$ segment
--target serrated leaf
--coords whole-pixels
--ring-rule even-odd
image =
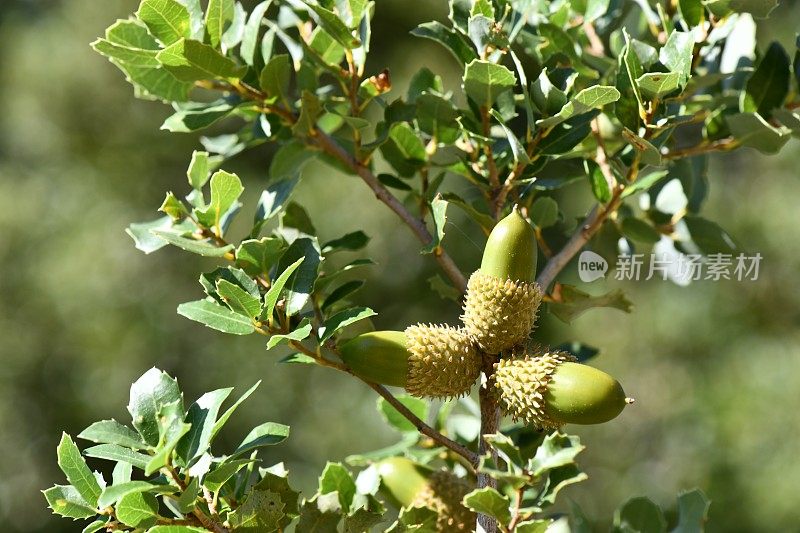
[[[597,85],[582,90],[567,102],[557,114],[546,119],[539,120],[535,123],[542,128],[550,128],[572,117],[592,110],[601,108],[605,105],[615,102],[620,99],[620,93],[615,87]]]
[[[318,506],[316,500],[304,502],[300,512],[300,519],[297,526],[297,531],[305,531],[323,533],[334,533],[338,531],[337,527],[342,516],[339,512],[333,511],[322,511]]]
[[[350,473],[344,466],[339,463],[328,462],[319,479],[319,494],[328,494],[336,492],[341,506],[345,512],[349,512],[354,497],[356,493],[356,485]]]
[[[226,460],[203,477],[203,486],[211,492],[216,492],[232,477],[245,466],[253,462],[253,459],[249,459]]]
[[[447,210],[449,202],[440,196],[438,196],[432,200],[430,205],[434,228],[433,238],[429,244],[421,250],[421,254],[427,254],[434,253],[439,247],[445,235],[445,226],[447,222]]]
[[[567,486],[586,480],[589,477],[574,464],[568,464],[549,470],[544,486],[541,491],[537,496],[537,502],[538,506],[543,508],[555,504],[559,492]]]
[[[89,504],[85,501],[76,488],[70,485],[66,486],[56,485],[42,492],[48,503],[49,508],[55,513],[61,516],[74,519],[82,519],[92,517],[97,514],[96,510]]]
[[[491,487],[486,487],[481,489],[475,489],[464,497],[463,502],[466,506],[477,513],[481,513],[493,517],[501,524],[508,524],[512,518],[509,509],[510,501],[508,497],[500,494],[497,490]]]
[[[565,435],[560,433],[555,433],[547,436],[537,450],[536,454],[530,461],[528,467],[536,476],[541,475],[549,470],[574,463],[576,456],[586,447],[580,444],[580,439],[576,436]]]
[[[555,300],[549,303],[550,310],[557,318],[569,324],[589,309],[600,307],[608,307],[620,310],[627,313],[631,312],[633,305],[627,298],[621,290],[617,289],[601,295],[593,296],[570,285],[559,285],[553,296]]]
[[[504,66],[486,61],[475,59],[467,65],[463,77],[464,89],[468,97],[472,99],[475,103],[488,109],[494,104],[498,96],[514,87],[517,81],[514,73]]]
[[[358,321],[377,315],[372,309],[365,307],[356,307],[339,312],[326,320],[323,324],[320,330],[320,342],[324,342],[333,336],[337,332]]]
[[[129,463],[133,466],[138,468],[144,470],[150,459],[150,456],[113,444],[103,444],[91,447],[84,450],[84,455],[101,459]]]
[[[199,41],[188,39],[181,39],[158,53],[156,57],[163,66],[180,81],[191,82],[200,80],[221,78],[230,79],[236,79],[244,75],[246,69],[237,65],[234,61],[224,56],[218,51],[212,47]]]
[[[127,408],[132,418],[134,427],[148,445],[155,446],[159,444],[159,413],[163,407],[182,400],[182,394],[176,380],[164,372],[154,367],[149,370],[131,385],[129,402]],[[127,461],[135,466],[136,462]],[[90,449],[96,449],[100,446]]]
[[[152,34],[165,45],[170,45],[182,38],[190,36],[190,16],[187,8],[175,0],[143,0],[136,13],[138,19],[145,23]]]
[[[638,497],[629,500],[615,512],[614,521],[614,533],[664,533],[666,530],[666,521],[660,508],[648,498]]]
[[[235,7],[234,0],[209,0],[205,21],[206,34],[212,47],[219,48],[222,42],[223,36],[225,32],[234,19],[235,11]]]
[[[277,260],[286,249],[286,245],[283,239],[271,237],[265,237],[259,240],[246,240],[242,242],[236,252],[236,257],[237,265],[241,266],[249,275],[257,276],[266,275]]]
[[[271,491],[254,490],[249,493],[244,501],[234,512],[229,515],[229,521],[233,529],[238,532],[248,533],[258,533],[281,530],[280,525],[285,516],[283,510],[284,504],[278,494]]]
[[[93,507],[97,505],[98,498],[101,494],[102,490],[82,456],[79,449],[69,435],[62,433],[62,437],[57,449],[58,464],[68,481],[88,504]]]
[[[115,517],[122,523],[129,526],[146,528],[155,525],[158,515],[158,502],[156,497],[152,494],[145,492],[135,492],[127,494],[120,499],[115,508]]]
[[[112,419],[95,422],[81,432],[78,436],[78,438],[97,443],[101,443],[115,444],[134,449],[143,449],[147,448],[147,444],[143,442],[139,434],[115,420]]]
[[[180,304],[177,309],[178,314],[195,321],[201,323],[210,328],[226,333],[238,335],[247,335],[255,332],[254,326],[251,320],[212,301],[206,300],[199,300]]]

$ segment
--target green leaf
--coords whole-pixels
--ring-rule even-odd
[[[297,525],[297,531],[303,531],[325,533],[334,533],[338,531],[338,525],[342,516],[339,509],[328,510],[328,505],[319,505],[318,497],[304,503],[301,509],[299,521]],[[338,498],[336,501],[338,507]]]
[[[299,313],[308,301],[313,290],[318,273],[318,269],[322,259],[316,239],[303,237],[296,239],[282,256],[278,264],[278,271],[285,271],[301,258],[306,258],[285,282],[286,298],[286,312],[288,317]],[[269,308],[265,302],[265,314]],[[262,316],[272,316],[267,314]],[[264,301],[267,302],[267,296]]]
[[[209,449],[218,414],[222,404],[232,392],[233,388],[225,388],[205,393],[195,402],[190,406],[186,416],[186,421],[191,427],[178,444],[176,448],[176,454],[187,464],[199,457]]]
[[[706,255],[722,253],[723,254],[729,254],[737,250],[737,246],[732,237],[717,224],[701,217],[693,215],[688,215],[683,218],[692,240],[700,249]]]
[[[615,105],[615,115],[624,126],[634,131],[638,130],[641,119],[642,105],[641,95],[635,80],[644,75],[644,70],[627,32],[623,31],[627,43],[619,56],[616,83],[616,87],[619,91],[621,96]]]
[[[254,276],[265,275],[284,251],[286,246],[284,241],[279,238],[266,237],[259,240],[246,240],[242,242],[236,252],[236,256],[237,264],[249,274]]]
[[[567,103],[567,98],[565,93],[552,83],[547,74],[546,68],[541,71],[538,77],[531,85],[531,100],[542,115],[553,115],[559,112]]]
[[[193,253],[206,257],[222,257],[233,249],[233,245],[219,246],[207,240],[202,241],[184,237],[171,230],[150,229],[150,233],[166,242],[184,250]]]
[[[289,278],[305,259],[303,256],[284,269],[281,275],[274,281],[264,298],[264,305],[261,317],[265,320],[271,320],[275,306]]]
[[[421,250],[421,254],[427,254],[434,253],[440,246],[445,234],[445,227],[447,220],[446,214],[449,203],[439,195],[431,201],[431,213],[435,229],[432,240],[429,245]]]
[[[481,513],[495,518],[501,524],[508,524],[512,518],[509,509],[510,501],[508,497],[500,494],[497,490],[491,487],[486,487],[481,489],[475,489],[464,497],[463,501],[466,506],[477,513]]]
[[[192,188],[196,190],[201,190],[208,180],[210,173],[209,153],[207,152],[194,150],[192,156],[191,161],[187,170],[187,177]]]
[[[648,99],[660,98],[676,90],[680,87],[681,74],[678,72],[672,72],[668,73],[646,73],[636,79],[636,83],[641,91],[643,96]]]
[[[424,145],[422,141],[408,124],[404,122],[400,122],[393,125],[390,130],[389,139],[395,143],[400,154],[404,159],[416,162],[424,162],[427,158]]]
[[[312,4],[308,2],[304,2],[316,15],[317,23],[338,42],[344,47],[348,49],[357,48],[361,46],[361,41],[353,35],[351,31],[339,17],[334,13],[317,4]]]
[[[732,11],[736,13],[750,13],[757,18],[767,18],[771,12],[778,4],[778,0],[710,0],[705,3],[711,12],[718,16],[724,16],[728,14]]]
[[[82,533],[95,533],[105,528],[107,524],[107,520],[96,520],[85,527],[82,531]]]
[[[299,181],[296,177],[295,179],[284,179],[270,185],[267,189],[262,192],[257,205],[256,213],[254,217],[254,224],[257,228],[253,234],[257,234],[264,222],[268,221],[280,212],[288,202],[295,187]],[[279,152],[288,146],[293,146],[293,144],[288,144],[283,146]],[[273,158],[273,165],[275,161]]]
[[[284,53],[273,57],[269,60],[262,70],[259,77],[259,81],[261,89],[266,92],[268,96],[274,99],[283,99],[287,98],[293,70],[290,57]]]
[[[513,72],[504,66],[477,59],[467,64],[463,78],[464,89],[468,97],[472,99],[475,103],[486,108],[490,108],[501,94],[512,89],[516,84],[516,78]]]
[[[521,164],[526,165],[530,162],[530,159],[523,144],[516,135],[505,123],[500,113],[493,109],[490,113],[499,123],[505,134],[512,152],[513,158],[515,165]]]
[[[587,175],[590,181],[592,192],[596,199],[600,202],[606,204],[611,198],[611,191],[609,183],[599,165],[587,160],[586,165]]]
[[[544,519],[540,520],[528,520],[518,523],[515,529],[515,533],[546,533],[552,522],[550,519]]]
[[[157,525],[147,530],[147,533],[208,533],[208,530],[200,527],[176,525]]]
[[[321,310],[324,312],[328,310],[334,304],[342,300],[362,287],[365,282],[361,280],[352,280],[341,285],[331,292],[325,299],[321,306]]]
[[[115,444],[134,449],[144,449],[148,446],[142,440],[139,434],[115,420],[112,419],[95,422],[81,432],[78,436],[78,438],[97,443],[102,443]]]
[[[657,505],[647,498],[641,497],[637,497],[629,500],[615,512],[614,521],[614,531],[621,533],[664,533],[666,530],[666,521],[661,510]]]
[[[158,250],[168,245],[168,242],[152,233],[151,230],[155,229],[170,230],[173,226],[173,219],[168,215],[161,218],[148,222],[131,224],[125,231],[134,241],[136,248],[148,254]]]
[[[319,98],[308,90],[303,90],[301,98],[301,109],[299,117],[292,127],[292,131],[296,137],[306,137],[316,130],[316,123],[322,111],[322,107]]]
[[[245,466],[252,463],[254,459],[249,459],[227,460],[209,472],[203,479],[203,486],[211,492],[216,492],[232,477]]]
[[[610,0],[587,0],[583,18],[588,22],[593,22],[604,15],[605,15],[609,8]]]
[[[669,174],[669,170],[659,170],[646,175],[639,178],[632,184],[625,189],[620,197],[625,198],[635,193],[647,190],[649,189],[663,178]]]
[[[451,300],[455,302],[459,301],[461,296],[461,292],[445,281],[437,274],[427,279],[430,289],[437,293],[442,298],[446,300]]]
[[[328,494],[336,492],[341,506],[348,513],[354,497],[356,493],[356,485],[349,471],[342,464],[328,462],[319,479],[319,494]]]
[[[575,116],[568,120],[554,127],[552,131],[539,143],[538,148],[541,153],[549,155],[556,155],[566,153],[582,142],[591,132],[590,122],[600,112],[594,109],[593,111]]]
[[[232,458],[244,454],[261,447],[275,445],[284,441],[289,435],[289,426],[270,422],[256,427],[247,435],[231,457]]]
[[[390,174],[382,173],[377,176],[378,179],[384,186],[392,188],[403,191],[411,191],[414,189],[400,179]]]
[[[474,49],[462,34],[448,27],[437,21],[422,23],[410,32],[417,37],[428,39],[438,43],[445,47],[455,58],[460,64],[465,64],[477,58],[477,55]]]
[[[678,499],[678,522],[677,527],[670,533],[703,533],[708,516],[710,502],[703,492],[697,489],[679,494]]]
[[[660,235],[658,231],[649,224],[643,220],[631,217],[628,217],[623,220],[621,227],[622,234],[635,241],[653,244],[660,240]]]
[[[112,485],[116,485],[126,483],[131,481],[132,474],[132,470],[133,466],[129,463],[122,461],[115,463],[112,473]]]
[[[227,53],[241,42],[244,32],[247,17],[247,13],[240,2],[234,3],[234,13],[233,18],[222,36],[221,43],[221,49],[223,54]]]
[[[148,28],[153,35],[165,45],[170,45],[178,40],[190,37],[190,16],[187,8],[175,0],[142,0],[136,15]]]
[[[725,117],[733,137],[743,146],[751,147],[763,153],[770,154],[777,153],[790,138],[790,129],[783,127],[772,127],[759,113],[739,113]]]
[[[62,437],[57,449],[58,464],[68,481],[90,506],[96,506],[98,498],[102,490],[94,476],[81,455],[80,451],[68,434],[62,432]]]
[[[365,247],[369,241],[369,237],[363,232],[361,230],[349,233],[337,239],[332,240],[324,244],[322,248],[322,253],[326,255],[336,251],[346,250],[349,251],[356,251]]]
[[[535,201],[531,207],[530,212],[531,223],[540,228],[546,228],[555,224],[558,220],[559,209],[556,201],[549,197],[540,197]]]
[[[240,55],[247,65],[254,66],[256,58],[255,53],[257,47],[259,34],[266,12],[272,3],[272,0],[265,0],[256,5],[253,9],[249,17],[245,27],[240,48]],[[268,57],[263,58],[266,61]]]
[[[246,335],[256,332],[251,320],[212,301],[206,299],[180,304],[177,309],[177,313],[193,321],[199,322],[210,328],[226,333],[238,335]]]
[[[702,0],[679,0],[678,4],[680,13],[683,18],[690,27],[698,26],[704,19],[704,9]]]
[[[231,208],[241,195],[244,190],[240,178],[236,175],[221,170],[214,173],[210,179],[211,197],[211,201],[207,208],[195,212],[200,223],[207,227],[220,229],[220,222],[223,215]],[[217,231],[217,234],[221,235],[222,231]]]
[[[659,52],[659,59],[662,64],[668,68],[670,72],[677,73],[680,78],[680,85],[684,86],[691,75],[694,40],[691,33],[673,30],[666,42]]]
[[[479,210],[471,204],[466,202],[464,199],[453,193],[446,193],[442,197],[451,204],[457,206],[466,213],[488,233],[493,229],[495,222],[493,218],[487,214]]]
[[[158,517],[158,500],[154,495],[146,492],[134,492],[123,496],[119,501],[115,509],[115,514],[117,519],[124,524],[133,527],[141,527],[146,528],[155,525]]]
[[[133,420],[133,426],[147,443],[152,446],[159,445],[159,413],[164,406],[182,400],[182,394],[176,380],[164,372],[154,367],[149,370],[131,385],[129,402],[127,408]],[[136,465],[133,461],[126,462]]]
[[[162,65],[179,80],[189,82],[207,79],[223,78],[230,79],[237,79],[244,75],[246,68],[238,66],[234,61],[224,56],[214,48],[201,42],[189,39],[181,39],[158,53],[157,58]]]
[[[378,314],[371,309],[366,307],[357,307],[342,311],[329,318],[324,322],[320,331],[320,342],[323,343],[330,338],[337,332],[354,323]]]
[[[102,444],[85,449],[83,454],[90,457],[128,463],[137,468],[144,470],[151,457],[115,444]]]
[[[234,512],[228,515],[230,524],[234,531],[245,533],[257,533],[283,530],[280,525],[285,516],[284,509],[284,504],[281,500],[280,495],[271,491],[254,490],[249,493],[244,501]]]
[[[558,493],[564,488],[568,486],[588,479],[588,476],[583,472],[574,464],[569,464],[554,468],[548,472],[544,487],[537,497],[537,502],[540,507],[546,507],[555,504]]]
[[[82,519],[92,517],[97,515],[97,511],[89,504],[82,497],[75,487],[56,485],[42,492],[48,503],[49,508],[55,513],[61,516],[74,519]]]
[[[416,427],[389,403],[384,398],[380,397],[377,401],[377,406],[378,410],[389,424],[400,432],[417,432]],[[405,394],[397,394],[396,399],[420,419],[425,420],[428,418],[429,403],[425,400]]]
[[[181,109],[176,112],[165,120],[160,129],[176,133],[186,133],[195,131],[206,128],[229,115],[234,111],[235,107],[224,101],[195,109]]]
[[[98,507],[102,509],[115,504],[122,498],[129,494],[154,491],[163,492],[171,492],[177,489],[168,485],[158,485],[145,481],[130,481],[121,484],[108,487],[104,490],[98,501]]]
[[[279,363],[288,364],[318,364],[318,361],[312,357],[302,353],[294,353],[285,357],[278,361]]]
[[[559,285],[555,300],[549,304],[551,313],[566,323],[570,323],[587,310],[599,307],[608,307],[620,310],[627,313],[631,312],[633,304],[627,298],[622,291],[617,289],[601,295],[593,296],[570,285]]]
[[[456,142],[461,133],[461,128],[458,122],[459,112],[449,101],[435,94],[425,93],[416,97],[417,111],[417,119],[420,129],[431,136],[439,143],[450,145]]]
[[[745,91],[741,93],[740,108],[741,112],[757,112],[764,117],[769,117],[773,110],[782,107],[790,91],[791,79],[791,69],[789,56],[779,42],[772,42],[766,53],[761,59],[755,71],[747,82]]]
[[[565,104],[557,114],[547,119],[538,120],[536,124],[541,127],[546,128],[552,127],[574,116],[596,109],[602,108],[604,105],[615,102],[620,98],[620,92],[614,87],[597,85],[582,90]]]
[[[217,292],[233,311],[253,319],[259,316],[261,309],[261,301],[248,293],[236,285],[222,279],[217,282]]]
[[[285,341],[301,341],[307,338],[310,334],[312,330],[312,326],[310,322],[307,318],[304,318],[298,326],[292,331],[286,334],[280,334],[271,336],[267,344],[267,349],[269,350]]]
[[[642,163],[650,165],[661,165],[661,154],[658,148],[657,148],[647,140],[627,128],[623,128],[622,134],[626,141],[632,145],[635,150],[641,154],[641,159]]]
[[[222,42],[223,36],[225,32],[233,21],[235,12],[235,7],[234,0],[209,0],[205,21],[206,32],[212,47],[219,48]]]
[[[238,408],[258,387],[261,383],[260,379],[249,389],[229,408],[225,412],[216,422],[213,427],[210,439],[212,441],[224,425]]]
[[[538,476],[550,470],[567,465],[574,464],[576,456],[586,448],[581,444],[580,439],[576,436],[565,435],[560,433],[555,433],[547,436],[537,450],[536,454],[529,462],[528,466],[534,475]]]

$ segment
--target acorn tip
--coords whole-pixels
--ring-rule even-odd
[[[626,397],[624,401],[625,401],[626,404],[632,404],[636,401],[635,400],[634,398]]]

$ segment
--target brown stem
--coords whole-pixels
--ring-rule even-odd
[[[315,143],[327,153],[337,159],[355,172],[370,188],[378,199],[390,208],[412,231],[420,242],[427,245],[434,239],[423,221],[413,216],[400,201],[391,194],[380,182],[368,167],[357,161],[333,139],[323,132],[317,131],[314,137]],[[466,289],[466,280],[463,274],[453,260],[443,249],[439,248],[434,254],[435,259],[456,288],[463,293]]]
[[[662,159],[666,159],[671,160],[718,151],[731,151],[739,146],[738,142],[732,138],[726,138],[720,140],[704,143],[689,147],[670,151],[662,154]]]
[[[497,360],[497,356],[482,353],[483,363],[483,372],[486,377],[486,382],[479,392],[481,420],[479,448],[479,456],[485,455],[490,449],[488,443],[484,437],[499,432],[500,411],[494,386],[494,364]],[[479,514],[477,520],[478,525],[487,533],[497,533],[497,521],[488,515]],[[497,489],[497,480],[488,474],[478,472],[477,478],[477,489],[489,487]],[[499,460],[496,451],[492,450],[492,457],[494,464]]]
[[[429,437],[441,445],[451,450],[466,459],[473,468],[477,468],[478,462],[478,455],[460,444],[443,435],[427,424],[414,414],[382,385],[362,379],[365,383],[380,395],[402,415],[412,423],[419,432]]]

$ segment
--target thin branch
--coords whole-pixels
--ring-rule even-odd
[[[412,423],[419,432],[429,437],[441,445],[446,447],[469,461],[473,468],[477,468],[479,456],[464,446],[454,441],[443,435],[427,424],[413,413],[382,385],[362,379],[366,384],[380,395],[402,415]]]
[[[729,151],[739,147],[739,142],[732,138],[726,138],[720,140],[704,143],[681,149],[671,150],[661,155],[662,159],[666,159],[671,160],[718,151]]]
[[[433,238],[423,221],[413,216],[403,204],[384,187],[370,169],[356,160],[334,140],[324,132],[318,131],[314,136],[315,143],[327,153],[340,161],[357,174],[370,188],[374,193],[376,197],[398,215],[401,219],[412,231],[420,242],[426,245],[430,244]],[[454,285],[462,294],[466,289],[466,279],[461,271],[451,258],[443,249],[439,248],[434,254],[436,260]]]
[[[616,178],[612,169],[609,163],[608,157],[605,145],[600,129],[599,119],[597,116],[591,123],[592,132],[597,142],[597,146],[595,159],[606,181],[609,191],[615,190],[616,186]]]
[[[494,364],[497,360],[497,356],[483,353],[482,358],[482,370],[486,377],[486,382],[480,389],[479,393],[481,421],[479,443],[479,456],[484,455],[491,450],[492,456],[495,463],[499,460],[496,450],[490,448],[485,436],[499,432],[500,411],[496,393],[494,389]],[[498,524],[493,517],[480,513],[477,518],[477,523],[485,533],[496,533]],[[488,474],[479,472],[477,476],[477,488],[497,488],[497,480]]]

